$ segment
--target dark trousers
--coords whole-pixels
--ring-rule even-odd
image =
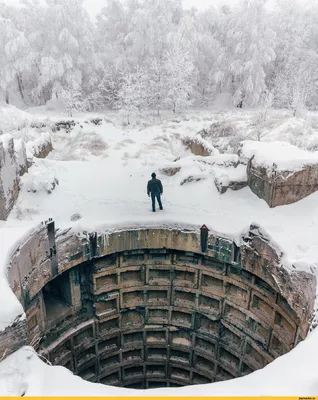
[[[161,194],[159,193],[151,193],[152,205],[152,210],[155,211],[155,204],[156,198],[158,203],[160,209],[162,210],[163,209],[161,199]]]

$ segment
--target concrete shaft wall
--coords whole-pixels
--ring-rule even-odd
[[[74,329],[73,318],[67,323],[58,324],[65,318],[60,311],[54,320],[54,332],[42,344],[42,350],[53,364],[65,366],[86,379],[119,386],[147,388],[156,386],[185,385],[219,381],[245,375],[266,365],[275,358],[292,349],[305,335],[297,322],[297,316],[284,299],[273,288],[260,278],[236,265],[219,262],[212,258],[189,252],[160,249],[142,249],[111,255],[89,263],[77,274],[81,276],[81,296],[92,301],[93,311],[90,319],[81,323]],[[76,288],[78,276],[74,275],[70,282]],[[62,336],[57,333],[65,330]]]
[[[200,235],[196,232],[185,232],[169,229],[130,230],[108,234],[76,234],[71,231],[65,231],[55,235],[53,223],[38,229],[12,257],[9,279],[12,288],[26,310],[28,325],[19,343],[26,344],[25,336],[37,350],[42,352],[55,364],[64,365],[86,379],[110,384],[137,387],[171,386],[211,382],[244,375],[265,365],[276,357],[287,352],[306,336],[313,306],[316,281],[313,275],[297,272],[291,276],[280,264],[278,254],[262,236],[253,230],[240,248],[230,241],[213,235],[209,235],[206,253],[201,252]],[[6,355],[17,348],[18,344],[12,342],[12,350],[6,340]],[[0,332],[0,357],[5,352]],[[16,328],[12,325],[5,334],[13,334]]]

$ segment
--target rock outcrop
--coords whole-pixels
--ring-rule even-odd
[[[247,173],[248,185],[255,194],[260,198],[265,200],[271,208],[278,206],[294,203],[310,195],[318,190],[318,152],[314,153],[300,149],[287,143],[281,142],[264,143],[247,141],[242,143],[240,151],[242,158],[248,159],[247,166]]]
[[[42,133],[36,140],[27,143],[27,149],[31,154],[33,156],[37,158],[46,158],[53,149],[53,147],[51,137],[49,133]]]
[[[19,190],[20,176],[28,170],[28,166],[24,144],[19,141],[15,142],[10,135],[7,134],[0,136],[0,220],[5,220],[8,216],[14,205],[18,197]]]

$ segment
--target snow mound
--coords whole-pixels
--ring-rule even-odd
[[[74,136],[70,138],[69,142],[66,145],[62,151],[60,157],[62,160],[69,161],[87,161],[95,157],[107,158],[107,151],[109,147],[106,141],[97,133],[92,131],[89,132],[81,130],[78,132],[74,132]]]
[[[51,194],[56,187],[59,183],[59,182],[55,175],[52,171],[48,171],[46,175],[43,171],[34,171],[26,175],[23,181],[23,188],[28,192],[34,193],[41,192],[45,192]]]
[[[37,119],[30,114],[19,109],[14,106],[0,103],[0,133],[7,133],[16,130],[20,130],[33,122]]]

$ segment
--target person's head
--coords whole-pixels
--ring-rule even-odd
[[[154,180],[156,178],[156,174],[154,173],[153,172],[151,176]]]

